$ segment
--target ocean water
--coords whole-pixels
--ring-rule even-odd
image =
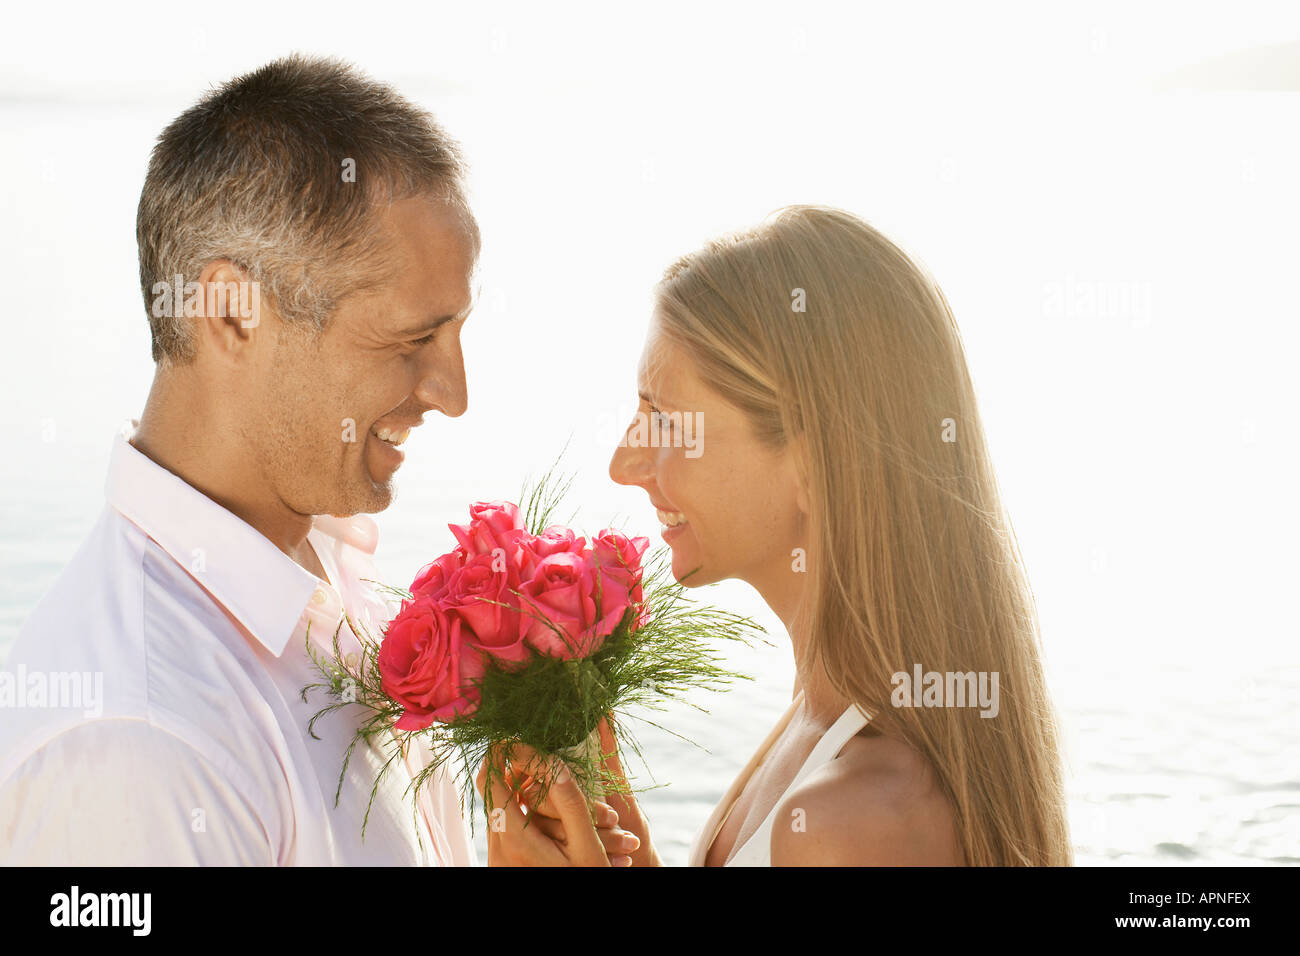
[[[1293,864],[1300,860],[1300,633],[1292,599],[1297,581],[1293,357],[1300,343],[1290,282],[1300,251],[1294,94],[1161,96],[1087,91],[1031,102],[926,88],[924,114],[892,98],[898,82],[863,83],[852,123],[834,102],[796,86],[736,102],[724,124],[700,99],[643,86],[628,94],[629,74],[594,88],[579,71],[564,74],[563,96],[542,80],[443,82],[408,49],[398,77],[362,60],[434,110],[467,144],[485,241],[480,302],[464,333],[471,410],[457,421],[434,416],[411,440],[397,501],[380,519],[380,569],[397,584],[450,544],[446,528],[474,500],[513,496],[566,446],[580,524],[657,535],[644,494],[611,484],[605,469],[618,434],[635,407],[635,373],[652,285],[667,262],[721,231],[751,224],[784,202],[824,202],[855,210],[920,255],[942,285],[958,317],[1003,491],[1040,605],[1049,683],[1063,727],[1073,845],[1081,865]],[[203,88],[194,76],[155,86],[147,82],[27,84],[0,102],[0,247],[8,277],[0,387],[0,655],[99,514],[109,444],[119,424],[141,411],[152,369],[134,259],[134,210],[152,136]],[[753,681],[660,718],[696,745],[646,726],[639,735],[656,787],[642,797],[664,860],[683,864],[689,839],[787,704],[794,674],[786,637],[749,588],[724,583],[707,600],[760,618],[774,642],[734,661]],[[503,69],[525,42],[506,29],[481,61]],[[236,68],[214,54],[201,79],[220,80]]]
[[[1212,666],[1205,660],[1165,661],[1089,653],[1082,638],[1072,650],[1048,631],[1049,680],[1063,729],[1071,828],[1077,862],[1082,865],[1294,864],[1300,861],[1300,772],[1295,759],[1300,732],[1295,703],[1300,686],[1300,665],[1258,669],[1226,655]],[[730,650],[728,664],[750,677],[725,692],[692,697],[701,710],[677,703],[664,712],[644,714],[664,729],[631,720],[646,762],[629,764],[637,783],[657,847],[667,864],[684,865],[692,836],[789,703],[794,672],[788,641],[778,622],[748,586],[726,583],[694,593],[699,599],[750,615],[769,630],[769,644]],[[76,454],[56,441],[48,445],[20,496],[6,495],[0,515],[0,659],[6,652],[22,621],[90,527],[101,503],[106,454]],[[379,564],[385,578],[404,586],[423,562],[452,546],[445,522],[462,520],[466,502],[513,493],[488,479],[419,480],[407,475],[398,501],[380,520]],[[615,512],[618,494],[605,494],[597,505],[575,498],[580,526],[594,528]],[[643,513],[626,524],[630,531],[653,534]],[[420,470],[430,456],[420,454],[417,436],[408,463]],[[481,860],[487,860],[481,819],[476,831]]]

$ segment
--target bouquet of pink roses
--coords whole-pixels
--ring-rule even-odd
[[[469,524],[449,526],[458,545],[421,569],[408,591],[379,585],[402,600],[378,641],[358,631],[363,653],[349,663],[341,659],[335,633],[333,658],[322,658],[307,644],[326,681],[303,689],[325,688],[336,700],[314,716],[311,723],[337,708],[359,705],[369,710],[344,758],[340,788],[352,750],[360,741],[382,740],[392,754],[384,769],[405,752],[406,737],[423,734],[433,758],[412,782],[417,790],[438,767],[455,762],[463,796],[474,802],[476,769],[493,749],[521,742],[541,753],[560,754],[589,795],[627,785],[604,772],[596,725],[603,719],[639,754],[635,741],[623,728],[630,707],[661,709],[664,702],[697,687],[717,689],[742,676],[722,668],[714,643],[720,639],[749,641],[760,629],[751,620],[689,601],[660,552],[646,563],[648,540],[607,529],[588,540],[567,527],[546,523],[559,498],[542,483],[527,499],[526,513],[507,500],[471,504]],[[550,781],[538,780],[542,793]]]

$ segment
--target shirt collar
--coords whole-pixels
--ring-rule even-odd
[[[208,591],[274,656],[281,656],[315,590],[329,585],[295,562],[255,528],[143,454],[129,442],[139,422],[133,419],[118,432],[113,445],[105,491],[108,503],[149,536]],[[313,527],[373,554],[377,539],[376,525],[367,515],[347,517],[314,516]]]

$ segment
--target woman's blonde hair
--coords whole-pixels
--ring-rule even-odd
[[[955,810],[959,845],[971,865],[1066,865],[1072,863],[1056,724],[1042,669],[1036,610],[1010,522],[1002,508],[959,332],[946,298],[926,272],[874,228],[844,210],[792,205],[753,229],[718,240],[672,264],[655,292],[663,332],[690,352],[703,381],[748,415],[758,438],[776,447],[797,438],[809,493],[808,587],[801,617],[809,633],[801,669],[821,668],[837,691],[874,715],[873,725],[904,740],[933,766]],[[893,707],[894,674],[914,674],[915,665],[943,674],[998,673],[999,709],[995,717],[982,717],[978,707]]]

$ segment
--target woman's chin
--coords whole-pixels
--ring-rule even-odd
[[[686,558],[674,551],[672,566],[673,577],[680,584],[688,588],[698,587],[713,583],[718,579],[710,576],[699,560]]]
[[[683,586],[690,588],[711,584],[724,579],[727,575],[719,575],[705,568],[693,527],[687,523],[662,531],[662,537],[670,549],[672,557],[671,569],[675,580]]]

